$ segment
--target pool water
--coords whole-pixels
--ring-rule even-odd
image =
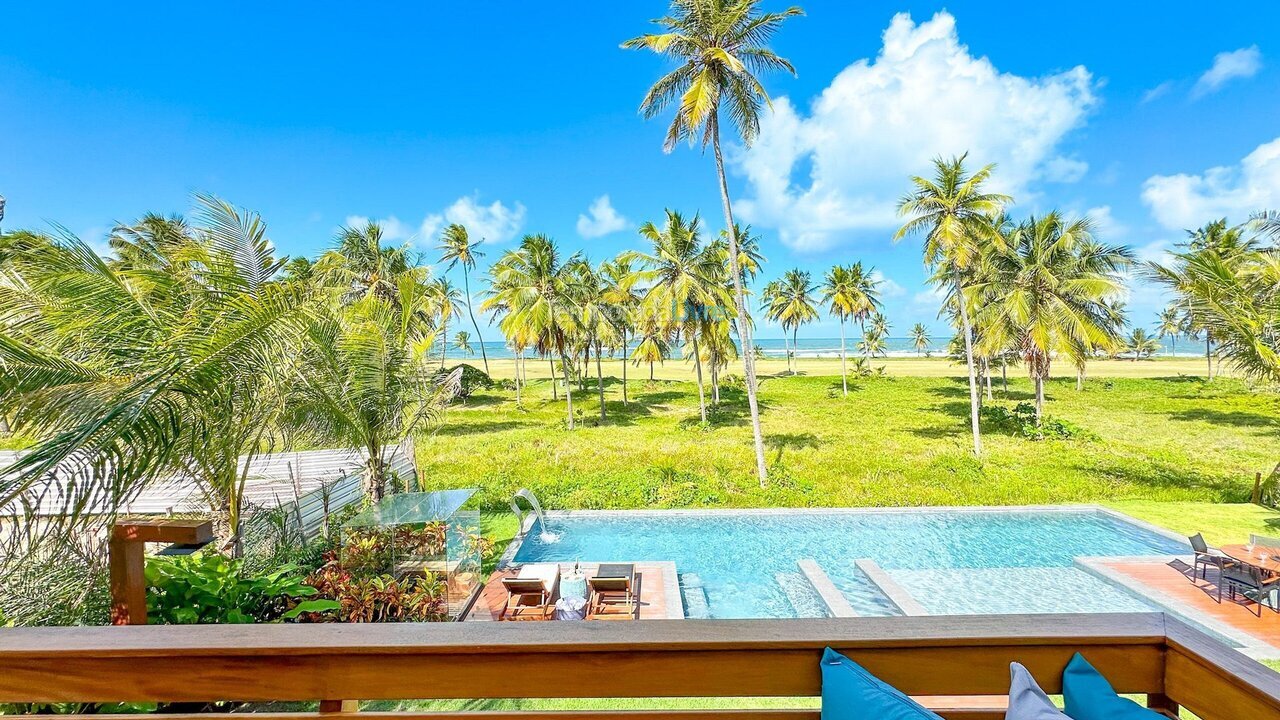
[[[1091,509],[1064,511],[971,511],[950,509],[913,511],[675,512],[578,513],[548,517],[549,533],[536,524],[526,536],[515,557],[516,563],[551,562],[672,561],[679,572],[687,616],[731,618],[811,617],[825,615],[825,606],[796,565],[802,559],[814,559],[859,615],[893,615],[900,611],[854,563],[859,559],[871,559],[932,614],[1088,612],[1124,612],[1152,610],[1150,604],[1073,566],[1075,557],[1167,555],[1188,553],[1187,545],[1114,516]]]

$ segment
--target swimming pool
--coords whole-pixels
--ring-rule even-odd
[[[1185,543],[1100,508],[1032,510],[998,509],[575,512],[549,514],[546,529],[535,523],[513,556],[516,563],[547,562],[673,561],[677,567],[688,617],[741,618],[815,617],[827,614],[827,607],[799,567],[799,560],[813,560],[859,615],[894,615],[903,611],[855,562],[869,559],[930,614],[1090,612],[1151,611],[1153,605],[1074,566],[1075,557],[1175,555],[1190,551]]]

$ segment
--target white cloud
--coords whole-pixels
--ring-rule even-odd
[[[576,226],[578,234],[587,239],[595,238],[610,234],[624,229],[629,225],[628,221],[613,208],[607,194],[599,197],[594,200],[588,210],[588,214],[579,214]]]
[[[1154,217],[1162,226],[1172,229],[1184,229],[1198,227],[1211,220],[1225,216],[1238,223],[1254,211],[1280,207],[1280,137],[1256,148],[1237,165],[1210,168],[1202,174],[1155,175],[1145,181],[1141,198],[1149,206]]]
[[[986,57],[976,57],[959,41],[953,15],[943,12],[918,25],[906,14],[896,15],[883,35],[883,47],[876,59],[861,59],[845,68],[813,102],[806,117],[785,96],[774,101],[774,111],[762,118],[762,134],[750,151],[735,150],[730,160],[749,182],[748,197],[738,202],[742,216],[751,223],[780,229],[781,241],[799,250],[817,250],[835,245],[843,233],[863,229],[886,229],[896,226],[896,204],[912,174],[928,174],[931,158],[969,152],[971,168],[990,162],[998,163],[993,189],[1024,196],[1037,181],[1070,181],[1078,179],[1088,167],[1081,161],[1063,156],[1057,148],[1067,134],[1080,125],[1096,100],[1094,79],[1084,66],[1036,79],[1000,72]]]
[[[480,205],[476,196],[465,196],[458,199],[441,213],[426,215],[419,229],[419,237],[422,242],[429,242],[447,224],[460,224],[467,228],[470,237],[492,243],[505,242],[515,237],[523,225],[526,212],[525,206],[517,201],[510,208],[498,200],[486,205]]]
[[[1153,101],[1167,94],[1174,86],[1174,81],[1166,81],[1146,91],[1141,99],[1141,103],[1145,104]]]
[[[905,288],[894,280],[886,276],[879,270],[873,270],[870,274],[870,278],[874,281],[879,283],[878,288],[882,297],[887,298],[896,298],[903,297],[906,293]]]
[[[1259,48],[1255,45],[1233,51],[1219,53],[1214,57],[1213,66],[1199,77],[1192,91],[1192,97],[1197,98],[1216,91],[1232,79],[1253,77],[1262,67],[1262,59]]]
[[[414,235],[414,227],[403,222],[393,215],[386,218],[374,220],[381,226],[383,233],[383,242],[394,243],[408,241]],[[368,224],[372,220],[368,216],[350,215],[345,218],[344,223],[346,227],[360,228]]]
[[[1128,234],[1129,228],[1114,217],[1112,209],[1108,204],[1088,209],[1085,213],[1094,223],[1096,233],[1101,241],[1111,243]]]

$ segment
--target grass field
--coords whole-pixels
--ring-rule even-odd
[[[631,380],[631,403],[622,405],[620,380],[606,377],[606,419],[602,424],[593,380],[586,392],[574,391],[579,429],[565,430],[563,397],[553,402],[548,381],[532,382],[518,408],[510,390],[486,391],[451,409],[443,426],[416,444],[427,487],[480,486],[483,505],[500,509],[520,486],[532,488],[548,507],[579,508],[1021,504],[1131,500],[1237,502],[1247,501],[1256,472],[1269,472],[1280,457],[1280,394],[1254,391],[1230,377],[1211,381],[1178,372],[1196,365],[1185,360],[1097,363],[1083,391],[1075,391],[1074,378],[1055,379],[1048,385],[1048,413],[1081,426],[1087,437],[1036,441],[996,428],[987,428],[985,456],[976,460],[969,451],[967,387],[956,366],[940,359],[887,361],[889,375],[854,381],[849,397],[841,397],[839,376],[771,376],[762,384],[763,421],[772,476],[766,488],[756,482],[743,392],[727,392],[707,427],[699,423],[695,385],[687,380]],[[995,403],[1008,405],[1031,398],[1030,382],[1012,374],[1007,394],[997,379]],[[820,372],[836,361],[801,360],[801,372]],[[669,362],[666,372],[687,378],[687,367]]]

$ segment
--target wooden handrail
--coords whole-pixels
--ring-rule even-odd
[[[1010,661],[1026,664],[1049,693],[1059,692],[1061,671],[1073,653],[1080,651],[1123,693],[1148,694],[1152,706],[1169,709],[1183,704],[1205,720],[1280,716],[1280,675],[1162,614],[1117,614],[728,621],[640,621],[625,623],[466,623],[358,625],[132,626],[109,628],[23,628],[0,630],[0,702],[58,702],[321,701],[324,714],[272,714],[271,719],[353,716],[351,701],[448,698],[578,698],[815,696],[820,692],[819,655],[825,646],[841,650],[902,691],[917,696],[987,696],[1007,693]],[[721,717],[812,717],[813,711],[715,712]],[[944,712],[947,717],[986,720],[1000,714],[982,706]],[[544,713],[482,715],[488,718],[584,717]],[[448,713],[396,714],[402,720],[453,717]],[[648,717],[635,713],[590,712],[589,717]]]

